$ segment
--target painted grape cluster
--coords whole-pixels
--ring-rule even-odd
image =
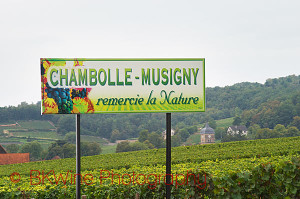
[[[45,91],[47,94],[48,98],[53,98],[58,106],[58,113],[61,114],[70,114],[73,109],[73,103],[70,96],[70,89],[66,88],[67,89],[61,88],[51,88],[47,82]]]
[[[72,95],[72,97],[70,98],[74,99],[76,97],[83,98],[87,97],[87,92],[86,88],[81,89],[83,90],[77,90],[73,89],[71,93]]]

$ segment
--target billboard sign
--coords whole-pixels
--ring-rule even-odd
[[[201,112],[205,111],[205,60],[202,58],[147,59],[69,59],[47,58],[41,58],[41,80],[42,102],[42,114],[77,114],[98,113],[159,112]]]

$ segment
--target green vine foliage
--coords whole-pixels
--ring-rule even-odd
[[[236,142],[198,146],[177,147],[172,149],[172,175],[179,174],[194,174],[196,178],[192,175],[188,175],[188,181],[178,186],[174,183],[172,187],[172,198],[278,198],[300,198],[300,137],[293,137],[289,138],[282,138]],[[158,180],[156,186],[151,188],[150,184],[154,184],[150,178],[150,183],[142,185],[133,184],[125,185],[112,183],[109,179],[100,184],[99,179],[100,170],[105,169],[121,175],[134,173],[145,174],[163,174],[165,170],[165,151],[156,149],[136,152],[102,155],[82,158],[82,175],[89,174],[95,177],[94,183],[90,185],[82,184],[81,193],[89,198],[131,198],[135,199],[150,198],[165,198],[165,185],[162,179]],[[70,158],[60,160],[33,162],[23,164],[5,165],[0,165],[0,199],[17,198],[75,198],[76,187],[69,178],[65,185],[59,177],[60,173],[65,180],[67,175],[74,175],[75,160]],[[45,184],[35,185],[30,185],[30,173],[31,169],[37,170],[31,175],[36,176],[38,171],[50,172],[49,177],[53,185],[45,178]],[[12,172],[19,172],[22,179],[16,183],[11,182],[10,176]],[[34,178],[33,183],[39,182],[38,178]],[[55,170],[56,177],[53,175]]]
[[[271,163],[261,164],[248,171],[231,173],[221,176],[214,176],[208,173],[201,171],[195,171],[196,179],[193,176],[189,176],[188,184],[177,187],[173,185],[171,190],[172,198],[189,198],[193,199],[200,198],[231,198],[235,199],[254,198],[287,198],[294,198],[296,199],[300,197],[300,157],[294,157],[289,161],[283,161],[276,164]],[[149,189],[147,184],[139,186],[113,185],[111,186],[82,186],[82,194],[87,195],[87,198],[120,198],[161,199],[165,198],[165,183],[161,183],[154,189]],[[75,198],[75,186],[61,186],[59,185],[54,189],[49,186],[45,189],[38,192],[29,192],[25,193],[21,191],[7,193],[4,192],[0,193],[0,198],[62,198]],[[198,174],[201,178],[197,179]]]

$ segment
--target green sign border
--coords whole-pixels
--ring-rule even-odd
[[[201,110],[189,110],[185,111],[179,110],[171,110],[173,111],[168,110],[164,111],[160,110],[154,111],[155,110],[147,111],[119,111],[101,112],[91,113],[88,114],[103,114],[108,113],[106,114],[115,113],[163,113],[184,112],[205,112],[206,108],[206,99],[205,78],[205,58],[40,58],[41,63],[42,65],[44,61],[203,61],[203,88],[204,94],[203,109]],[[83,114],[85,113],[81,113],[79,114]],[[42,107],[42,102],[41,105]]]

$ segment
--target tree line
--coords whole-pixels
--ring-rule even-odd
[[[206,89],[207,103],[207,110],[203,113],[172,113],[172,128],[183,126],[188,127],[209,121],[222,119],[230,117],[239,116],[244,124],[249,127],[257,123],[262,128],[268,128],[273,129],[277,124],[281,124],[286,127],[292,122],[294,117],[300,115],[300,106],[298,102],[300,101],[300,76],[291,75],[286,77],[272,79],[268,79],[264,84],[244,82],[230,86],[209,88]],[[110,114],[82,115],[81,120],[81,134],[88,135],[99,136],[113,141],[123,139],[134,138],[138,137],[140,132],[146,129],[150,132],[162,132],[165,128],[165,114],[159,113],[147,113],[143,114]],[[0,120],[2,123],[21,120],[51,120],[57,127],[59,133],[64,135],[75,130],[75,115],[40,115],[40,107],[41,103],[31,104],[24,102],[18,106],[0,107]],[[184,139],[186,131],[179,137]]]
[[[58,140],[52,143],[48,148],[49,149],[43,149],[41,144],[37,141],[32,141],[21,145],[15,144],[10,144],[4,147],[8,153],[30,153],[30,160],[32,161],[43,160],[49,160],[53,158],[58,156],[60,158],[74,158],[76,154],[76,147],[73,141],[74,139],[72,133],[69,133],[64,140]],[[98,155],[100,154],[102,150],[100,146],[100,144],[93,142],[82,142],[80,148],[82,157],[83,156],[87,156]]]

